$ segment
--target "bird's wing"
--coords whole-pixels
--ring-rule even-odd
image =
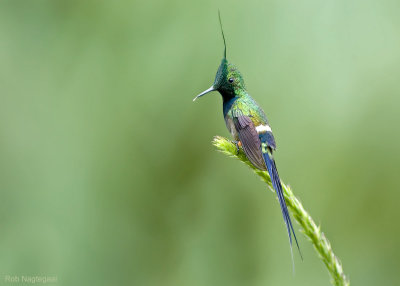
[[[249,111],[252,120],[255,126],[256,130],[259,135],[261,143],[266,143],[272,150],[276,150],[276,145],[272,130],[264,113],[260,107],[258,110],[253,109]]]
[[[232,111],[233,122],[238,133],[239,139],[243,147],[243,149],[247,157],[254,166],[265,171],[266,167],[261,149],[261,143],[259,135],[257,131],[253,122],[249,116],[243,114],[240,110]]]
[[[291,250],[292,253],[292,233],[301,257],[302,255],[298,243],[287,207],[284,197],[282,187],[274,159],[272,154],[276,146],[272,131],[267,122],[260,122],[257,118],[251,117],[251,114],[245,116],[240,109],[237,109],[232,111],[233,120],[235,127],[238,132],[239,139],[243,145],[243,149],[247,157],[254,166],[262,170],[268,170],[271,180],[272,185],[277,194],[281,209],[288,233]]]

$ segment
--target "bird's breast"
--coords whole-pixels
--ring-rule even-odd
[[[233,122],[233,121],[232,117],[228,116],[226,116],[225,119],[225,121],[227,128],[231,134],[232,136],[235,140],[239,140],[238,132],[237,131]]]

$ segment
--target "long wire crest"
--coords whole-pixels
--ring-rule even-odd
[[[219,21],[221,30],[224,43],[224,57],[226,60],[226,43],[223,29],[222,24],[220,10],[218,10]]]

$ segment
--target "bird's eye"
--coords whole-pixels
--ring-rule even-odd
[[[229,83],[233,83],[234,82],[234,78],[230,78],[228,79]]]

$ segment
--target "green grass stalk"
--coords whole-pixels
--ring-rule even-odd
[[[318,255],[325,265],[331,277],[331,284],[339,286],[346,286],[350,285],[350,281],[345,275],[340,261],[334,254],[330,243],[318,226],[315,223],[311,216],[309,215],[300,202],[294,195],[290,187],[281,182],[286,203],[296,221],[300,224],[303,233],[312,243]],[[213,143],[218,149],[218,150],[227,155],[238,159],[251,168],[268,186],[274,192],[268,172],[260,170],[254,167],[247,158],[241,149],[238,153],[236,145],[229,140],[219,136],[213,138]]]

